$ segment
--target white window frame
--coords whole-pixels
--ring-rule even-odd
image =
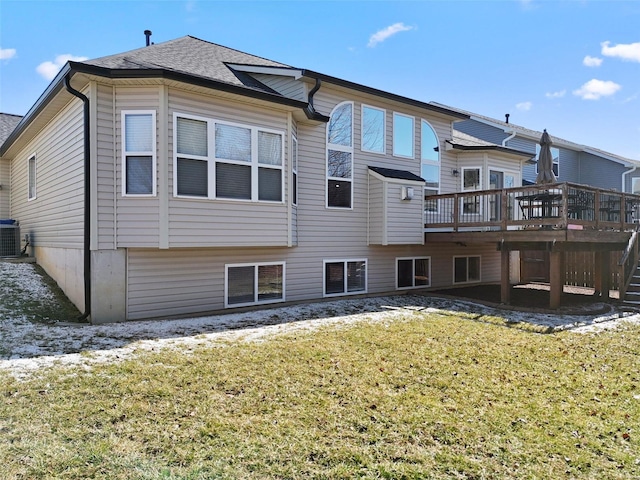
[[[299,186],[298,181],[298,141],[296,136],[293,133],[291,136],[291,154],[292,176],[292,191],[291,189],[292,203],[293,207],[298,205]]]
[[[460,185],[460,191],[463,193],[467,193],[482,190],[483,178],[483,168],[479,166],[465,166],[460,169],[461,173],[460,178],[461,182]],[[469,170],[477,170],[479,183],[476,188],[469,188],[465,189],[464,181],[465,175],[465,171]],[[481,199],[477,198],[478,212],[464,212],[464,197],[460,199],[460,215],[483,215],[483,205]]]
[[[255,305],[259,305],[286,302],[286,262],[259,262],[255,263],[225,264],[224,293],[224,308],[232,308]],[[236,303],[228,303],[229,297],[229,268],[254,267],[254,302]],[[282,297],[280,298],[264,300],[260,301],[258,298],[259,294],[258,288],[259,280],[259,267],[264,266],[275,266],[282,266]]]
[[[285,200],[284,196],[285,186],[284,173],[285,169],[284,148],[285,131],[243,124],[183,113],[175,112],[173,116],[173,143],[174,147],[173,170],[173,197],[178,198],[205,200],[234,201],[241,202],[283,204]],[[245,162],[215,157],[215,125],[225,125],[251,130],[251,162]],[[215,190],[216,182],[216,166],[219,163],[247,166],[251,168],[251,198],[245,199],[218,197]],[[208,174],[207,196],[182,195],[178,193],[178,157],[182,158],[206,161]],[[179,154],[177,150],[177,126],[178,118],[188,119],[205,122],[207,126],[207,139],[208,151],[206,156]],[[259,132],[269,133],[279,135],[281,140],[281,161],[280,165],[263,164],[259,163],[258,152],[258,138]],[[280,171],[281,177],[281,200],[259,200],[259,168],[267,168]]]
[[[123,197],[155,197],[157,194],[157,164],[156,143],[157,145],[156,136],[157,132],[156,121],[156,110],[123,110],[121,113],[121,132],[122,154],[122,161],[121,192]],[[152,192],[140,194],[126,192],[127,178],[127,158],[130,156],[151,156],[152,160]],[[152,138],[152,151],[126,151],[126,115],[151,115],[152,121],[152,126],[151,130]]]
[[[34,153],[28,157],[27,164],[27,181],[28,179],[27,187],[28,201],[36,200],[37,196],[37,157],[36,153]],[[33,174],[31,168],[31,163],[33,160]]]
[[[381,108],[365,104],[361,104],[361,109],[361,151],[381,155],[386,155],[386,110]],[[382,150],[373,150],[365,148],[364,142],[365,136],[365,109],[378,110],[376,111],[382,112]]]
[[[393,128],[392,137],[393,141],[392,152],[394,157],[415,159],[415,117],[410,115],[405,114],[398,112],[393,112],[392,118],[393,122]],[[411,155],[409,156],[396,153],[396,117],[402,117],[407,118],[411,120]]]
[[[456,285],[467,284],[480,283],[482,275],[482,262],[481,255],[459,255],[453,256],[452,265],[452,283]],[[457,258],[462,258],[466,259],[466,280],[461,282],[456,282],[455,275],[455,264]],[[469,280],[469,258],[478,258],[478,267],[479,279]]]
[[[441,179],[442,171],[441,162],[440,145],[439,138],[436,131],[430,123],[424,119],[420,119],[420,147],[421,169],[421,176],[422,174],[422,165],[434,166],[438,168],[438,188],[436,189],[429,186],[425,185],[423,195],[425,198],[425,209],[427,201],[428,203],[426,192],[436,191],[435,193],[430,195],[437,195],[441,193],[442,177]],[[425,127],[425,123],[428,128],[430,128],[434,135],[436,140],[436,145],[438,148],[437,152],[438,160],[434,161],[435,160],[426,159],[424,154],[425,148],[422,141],[423,139],[423,130]],[[437,215],[439,211],[440,202],[436,200],[436,210],[425,211],[425,215]]]
[[[326,124],[326,145],[325,178],[325,206],[327,209],[346,210],[353,210],[354,186],[354,129],[354,101],[344,101],[336,105],[332,110],[330,116],[331,117],[337,109],[346,104],[351,105],[351,145],[347,146],[338,144],[329,143],[329,128],[331,120]],[[351,163],[350,170],[351,174],[350,178],[340,177],[333,177],[329,176],[329,150],[350,153]],[[350,207],[332,206],[329,205],[329,198],[328,187],[329,181],[350,182],[351,186],[350,197]]]
[[[335,297],[351,295],[357,295],[366,294],[368,290],[368,262],[366,258],[351,258],[349,259],[333,259],[323,260],[323,297]],[[332,263],[343,263],[343,270],[344,274],[343,279],[343,292],[333,293],[326,293],[326,265]],[[348,263],[354,262],[363,262],[365,270],[364,287],[365,289],[351,292],[348,291]]]
[[[396,280],[395,282],[396,290],[405,290],[422,288],[426,288],[431,286],[431,280],[432,262],[430,256],[421,256],[419,257],[396,257],[395,264],[396,268],[395,272],[396,272],[395,276]],[[412,260],[412,269],[413,273],[412,280],[413,284],[412,286],[400,287],[399,284],[399,261],[407,261]],[[429,263],[428,268],[428,283],[425,285],[415,285],[415,264],[416,260],[428,260]]]
[[[556,147],[550,147],[553,159],[553,163],[552,164],[557,172],[553,171],[558,179],[560,176],[560,169],[559,171],[560,163],[560,149]],[[536,160],[535,171],[537,175],[539,171],[538,166],[538,162],[541,149],[541,145],[536,142],[536,149],[535,162]],[[554,151],[557,152],[557,156],[553,155]]]

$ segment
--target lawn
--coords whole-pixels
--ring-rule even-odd
[[[640,477],[640,327],[629,325],[595,334],[562,333],[542,334],[476,320],[470,315],[414,310],[385,322],[364,322],[277,335],[254,342],[238,341],[201,346],[194,350],[166,349],[89,367],[70,366],[45,369],[22,381],[0,370],[0,478],[48,479],[55,478],[162,479],[259,478],[520,479],[574,478],[579,479],[632,479]]]

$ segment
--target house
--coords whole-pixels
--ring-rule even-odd
[[[552,135],[553,170],[560,182],[569,182],[603,188],[635,193],[640,193],[640,162],[584,145],[578,144]],[[529,129],[509,122],[509,115],[505,115],[505,121],[495,119],[437,103],[432,101],[432,104],[467,114],[470,118],[454,123],[454,131],[474,136],[485,141],[534,154],[536,159],[540,149],[539,141],[543,132]],[[523,184],[534,183],[537,175],[537,164],[535,160],[524,167],[522,174]]]
[[[533,151],[489,141],[453,129],[457,122],[471,120],[468,114],[248,54],[188,36],[132,50],[84,62],[68,62],[0,147],[0,172],[10,172],[10,216],[20,222],[22,233],[30,236],[30,253],[93,323],[191,315],[249,306],[500,281],[504,270],[495,240],[464,243],[442,231],[436,241],[425,241],[425,221],[441,212],[433,196],[459,191],[474,199],[473,192],[520,185]],[[499,222],[504,209],[488,200],[485,205],[465,201],[466,213],[488,213]]]

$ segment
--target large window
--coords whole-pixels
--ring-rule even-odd
[[[557,179],[559,176],[560,149],[553,147],[551,147],[552,160],[553,164],[552,169]],[[541,145],[536,143],[536,155],[535,159],[536,163],[536,175],[538,172],[538,164],[539,156],[541,149]]]
[[[397,258],[397,289],[425,287],[430,286],[430,257],[423,257],[421,258]]]
[[[476,167],[462,168],[462,188],[463,192],[475,191],[481,189],[481,169]],[[477,215],[481,214],[481,197],[477,195],[470,195],[462,197],[462,214],[470,214]]]
[[[28,162],[28,200],[32,200],[36,198],[36,175],[37,171],[36,167],[36,155],[34,154],[29,157]]]
[[[353,159],[353,102],[346,102],[338,105],[333,109],[327,128],[327,207],[342,208],[352,208]]]
[[[354,260],[333,260],[324,262],[324,296],[335,296],[340,295],[366,293],[367,287],[366,264],[366,260],[362,259]]]
[[[469,256],[467,257],[454,257],[454,283],[463,283],[480,282],[480,256]]]
[[[414,119],[413,117],[394,112],[393,117],[393,155],[401,157],[414,158]]]
[[[272,303],[284,301],[285,281],[285,263],[260,263],[256,264],[247,264],[225,265],[225,307],[233,307],[256,304]]]
[[[283,201],[283,136],[282,132],[185,115],[174,115],[175,142],[174,183],[174,194],[178,196],[259,201]]]
[[[362,105],[361,138],[361,151],[385,154],[385,118],[386,114],[385,110],[365,105]]]
[[[437,201],[427,198],[440,192],[440,160],[439,143],[435,132],[428,122],[421,120],[421,175],[425,182],[424,197],[425,195],[425,212],[437,212]]]
[[[122,142],[123,146],[122,179],[123,195],[148,196],[156,194],[156,122],[155,111],[122,111]]]

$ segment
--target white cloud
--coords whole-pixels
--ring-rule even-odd
[[[526,102],[521,102],[517,104],[516,105],[516,109],[520,110],[521,111],[529,111],[532,107],[533,106],[532,102],[528,101]]]
[[[592,57],[588,55],[584,57],[583,61],[583,65],[590,67],[598,67],[602,64],[603,60],[603,59],[596,57]]]
[[[400,32],[413,30],[416,27],[407,26],[402,23],[396,23],[381,30],[370,36],[369,41],[367,46],[372,47],[384,41],[390,37]]]
[[[80,62],[88,59],[86,57],[82,57],[74,56],[70,54],[66,54],[62,55],[58,55],[53,61],[47,61],[40,64],[35,70],[43,77],[48,80],[52,80],[57,74],[64,64],[68,61],[75,61]]]
[[[0,48],[0,60],[8,60],[14,58],[17,52],[15,49],[4,49]]]
[[[606,41],[601,43],[602,50],[601,51],[602,55],[621,58],[622,60],[640,62],[640,42],[629,44],[620,44],[609,47],[610,41]]]
[[[562,91],[553,92],[549,93],[549,92],[544,95],[548,98],[561,98],[565,96],[566,92],[566,90],[560,90]]]
[[[622,88],[621,85],[614,83],[616,82],[593,79],[586,83],[579,89],[573,91],[573,94],[587,100],[597,100],[605,96],[610,96],[614,94]]]

